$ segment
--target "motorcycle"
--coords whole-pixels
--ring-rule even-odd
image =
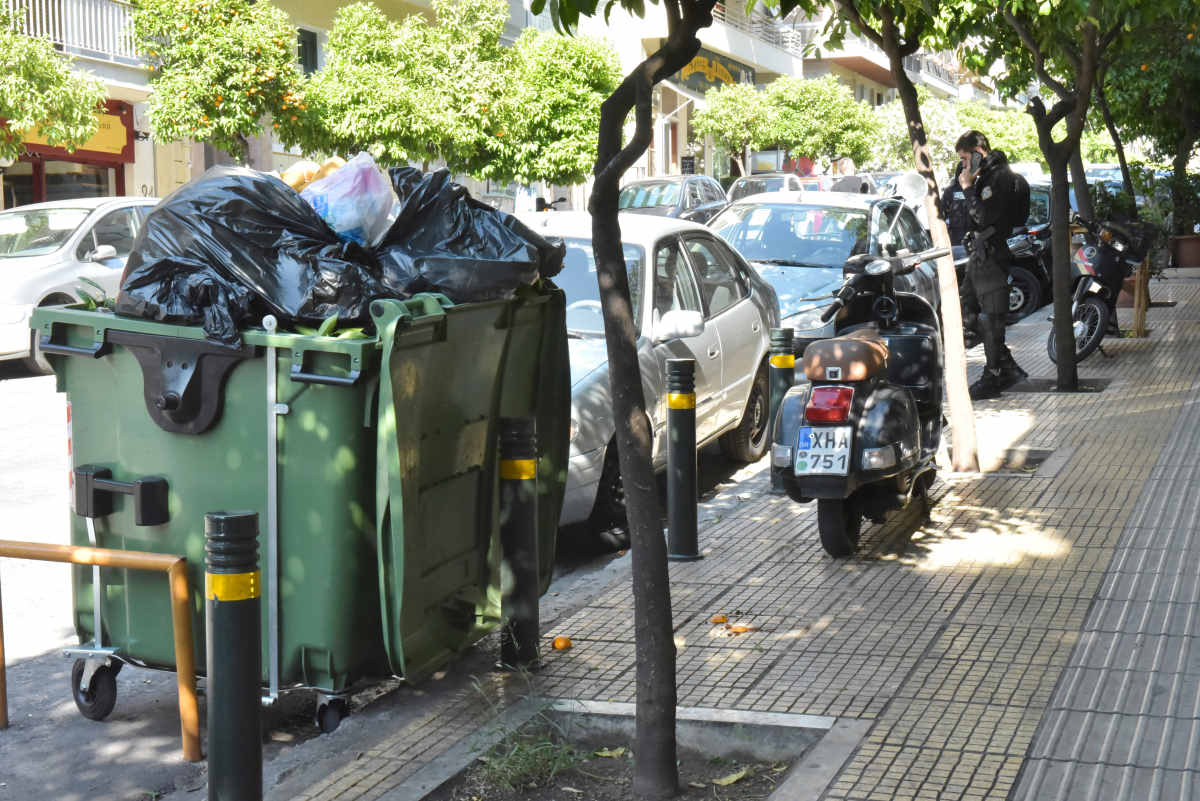
[[[823,547],[833,557],[847,556],[856,549],[864,516],[881,524],[889,511],[905,508],[918,499],[928,514],[928,488],[933,482],[943,425],[942,404],[944,369],[939,318],[932,306],[918,295],[894,291],[894,277],[912,272],[921,262],[947,255],[947,248],[916,254],[902,253],[893,257],[853,256],[843,264],[844,284],[821,318],[826,321],[837,315],[834,338],[810,343],[804,352],[803,367],[810,384],[793,387],[786,393],[773,426],[772,471],[780,476],[787,495],[800,504],[818,500],[818,530]]]
[[[1149,224],[1138,221],[1119,223],[1112,221],[1091,222],[1072,212],[1072,224],[1081,226],[1087,231],[1072,260],[1071,269],[1073,334],[1075,341],[1077,363],[1085,359],[1101,346],[1102,339],[1110,333],[1119,334],[1116,305],[1124,281],[1145,258],[1155,230]],[[1055,333],[1052,326],[1047,342],[1048,355],[1053,362],[1057,358]]]

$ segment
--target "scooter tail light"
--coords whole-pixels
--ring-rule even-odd
[[[836,423],[845,422],[849,417],[854,391],[852,387],[834,386],[819,386],[812,389],[805,411],[807,421],[811,423]]]

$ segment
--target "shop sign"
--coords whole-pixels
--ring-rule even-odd
[[[703,94],[709,90],[726,84],[745,83],[754,84],[755,78],[754,69],[724,56],[702,48],[694,58],[677,73],[670,76],[669,81]],[[664,45],[666,40],[661,40]]]
[[[129,163],[134,161],[133,148],[133,131],[128,126],[132,124],[132,108],[129,104],[109,100],[103,113],[97,113],[98,128],[95,134],[71,153],[64,148],[50,146],[45,137],[34,133],[27,134],[24,139],[27,152],[49,158],[61,158],[73,161],[93,160],[114,163]]]

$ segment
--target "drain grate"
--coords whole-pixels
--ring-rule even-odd
[[[1057,378],[1029,378],[1006,390],[1007,393],[1052,393],[1057,392]],[[1074,393],[1064,393],[1067,394],[1075,394],[1103,392],[1112,382],[1112,378],[1089,378],[1079,379],[1078,390]]]

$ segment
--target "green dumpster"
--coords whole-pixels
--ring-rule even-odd
[[[371,339],[344,339],[255,330],[245,332],[240,351],[207,343],[202,329],[124,318],[75,306],[35,309],[33,320],[69,405],[72,463],[105,469],[117,483],[158,476],[168,482],[168,521],[160,525],[136,525],[132,496],[112,495],[110,514],[90,520],[71,514],[72,544],[185,555],[189,561],[198,665],[203,665],[203,519],[206,512],[229,509],[258,511],[263,572],[264,687],[273,693],[295,687],[313,688],[336,697],[360,676],[398,674],[416,682],[498,625],[500,593],[497,424],[499,417],[536,415],[538,428],[542,592],[548,586],[566,473],[569,397],[564,295],[548,284],[517,299],[454,306],[440,296],[420,295],[409,301],[375,301],[370,308],[379,333]],[[98,649],[127,664],[174,669],[170,607],[158,576],[120,570],[99,569],[101,593],[94,595],[91,569],[74,569],[75,623],[85,658]],[[94,596],[100,597],[101,641],[94,641]]]

